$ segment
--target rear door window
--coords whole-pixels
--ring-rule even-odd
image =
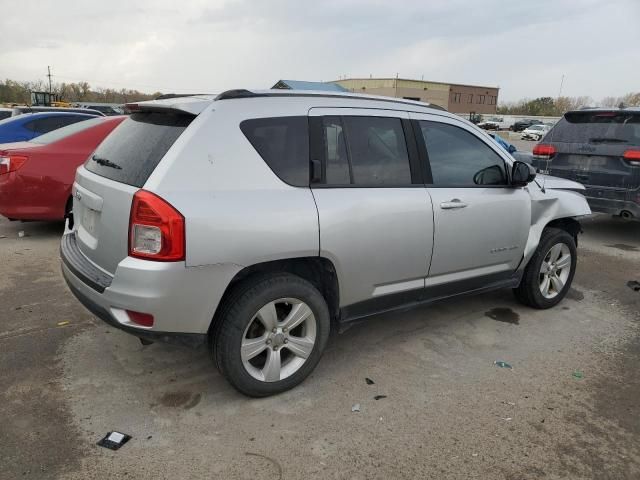
[[[351,183],[351,170],[348,158],[344,129],[340,117],[327,116],[322,118],[323,144],[324,148],[326,175],[326,183],[333,185],[347,185]]]
[[[93,173],[118,182],[138,187],[142,187],[169,149],[188,126],[195,117],[191,115],[183,114],[151,112],[139,112],[131,115],[118,126],[112,132],[99,146],[92,156],[86,161],[85,168]]]
[[[400,118],[368,116],[328,116],[322,118],[322,143],[325,174],[324,183],[334,186],[346,186],[350,185],[374,187],[379,186],[404,186],[412,184],[411,168],[404,129]]]
[[[343,120],[347,135],[347,143],[351,164],[353,180],[353,184],[370,186],[383,185],[411,185],[411,173],[408,152],[402,124],[400,118],[393,118],[361,116],[344,116]]]
[[[561,119],[546,137],[549,141],[568,143],[615,144],[640,146],[640,112],[595,112],[585,111],[583,112],[569,112]]]
[[[297,116],[281,117],[253,119],[242,121],[239,127],[251,144],[275,174],[286,183],[293,186],[309,186],[309,154],[308,121],[307,117]]]

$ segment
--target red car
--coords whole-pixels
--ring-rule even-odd
[[[0,214],[12,220],[62,220],[71,208],[71,190],[77,168],[86,161],[89,156],[112,130],[116,128],[127,116],[98,117],[73,124],[50,132],[27,142],[8,143],[0,145]]]

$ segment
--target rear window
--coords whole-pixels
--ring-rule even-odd
[[[51,131],[33,139],[29,142],[43,145],[50,144],[77,133],[97,125],[103,121],[104,121],[103,116],[98,118],[77,116],[78,117],[49,117],[55,120],[62,120],[66,122],[75,122]],[[38,123],[36,120],[36,127]]]
[[[587,143],[600,144],[598,143],[640,145],[640,112],[594,112],[568,112],[547,135],[546,140],[555,142],[574,143]]]
[[[92,156],[86,161],[85,168],[93,173],[118,182],[139,187],[143,186],[162,158],[195,117],[191,115],[169,113],[142,112],[133,114],[119,125],[99,146]]]
[[[293,186],[309,186],[309,161],[308,122],[307,117],[277,117],[246,120],[240,123],[241,130],[255,149],[271,169],[281,180]]]

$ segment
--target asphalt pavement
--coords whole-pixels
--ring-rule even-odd
[[[441,479],[640,479],[640,338],[638,330],[640,295],[626,284],[640,280],[640,224],[600,215],[583,222],[576,279],[567,299],[551,310],[536,311],[517,304],[509,291],[459,298],[406,312],[379,316],[331,339],[325,355],[311,377],[294,390],[268,399],[249,399],[235,392],[214,369],[207,352],[158,344],[143,346],[139,341],[96,320],[69,294],[60,275],[58,245],[62,224],[0,222],[0,479],[105,479],[109,478],[384,479],[434,478]],[[133,436],[129,442],[115,452],[95,444],[113,429]],[[495,361],[506,361],[513,368],[500,368]]]

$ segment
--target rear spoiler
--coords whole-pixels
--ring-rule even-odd
[[[199,96],[187,96],[189,97],[178,96],[167,98],[148,101],[127,103],[124,107],[126,113],[145,112],[158,112],[188,114],[196,116],[214,102],[215,95],[201,95]]]

